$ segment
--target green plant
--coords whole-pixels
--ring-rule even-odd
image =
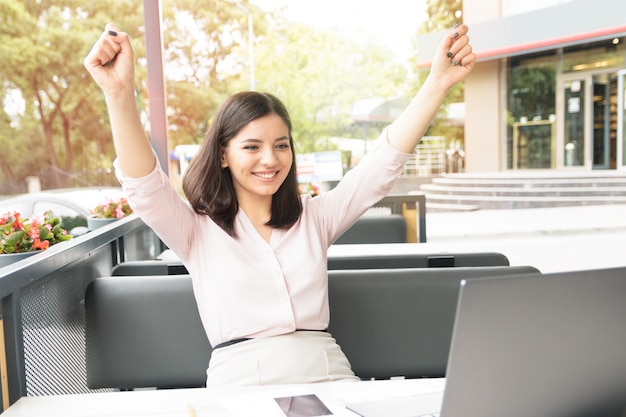
[[[0,254],[31,252],[40,250],[44,250],[57,243],[71,239],[72,237],[66,230],[61,227],[61,222],[59,218],[54,216],[53,211],[48,211],[42,216],[34,215],[29,219],[22,219],[19,212],[7,212],[0,217]]]
[[[129,205],[127,199],[123,197],[115,200],[108,198],[103,202],[95,207],[89,210],[91,218],[122,218],[129,215],[133,213],[133,211]]]

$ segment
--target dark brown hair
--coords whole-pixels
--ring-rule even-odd
[[[237,93],[225,101],[218,110],[200,146],[197,154],[190,163],[182,181],[183,191],[196,213],[207,215],[231,236],[235,236],[234,227],[234,220],[239,209],[237,198],[230,170],[221,166],[221,151],[238,132],[251,121],[273,113],[278,115],[288,127],[290,148],[294,157],[287,177],[272,198],[271,218],[266,225],[276,228],[287,228],[293,225],[300,217],[302,210],[296,175],[296,162],[290,117],[286,108],[280,100],[271,94],[250,91]]]

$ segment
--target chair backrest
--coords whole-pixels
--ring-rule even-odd
[[[330,331],[348,358],[356,375],[363,379],[377,378],[384,379],[396,376],[413,377],[441,377],[445,375],[461,280],[483,277],[541,273],[536,268],[523,266],[507,267],[434,268],[400,269],[344,270],[329,271]]]
[[[421,253],[379,254],[372,256],[368,254],[356,255],[329,255],[328,260],[328,270],[353,269],[373,269],[396,268],[425,268],[448,267],[474,267],[497,266],[510,266],[508,258],[504,255],[496,252],[478,252],[474,253]]]
[[[441,253],[415,253],[381,254],[371,255],[366,253],[357,255],[337,255],[329,254],[327,264],[328,270],[351,269],[411,268],[457,267],[510,266],[508,258],[503,254],[494,252],[457,253],[443,252]],[[187,270],[180,260],[138,260],[136,261],[126,261],[114,266],[110,275],[120,276],[189,274]]]
[[[180,260],[137,260],[135,261],[126,261],[116,265],[113,268],[111,274],[117,276],[151,275],[165,275],[188,274],[187,270]]]
[[[364,216],[360,218],[333,243],[336,244],[356,244],[379,243],[407,243],[407,226],[406,221],[402,215],[396,214],[382,216]]]
[[[97,278],[88,286],[85,296],[86,320],[86,362],[87,384],[89,388],[114,388],[127,389],[149,387],[170,388],[203,386],[206,382],[206,371],[212,350],[201,322],[194,297],[190,277],[186,275],[166,275],[162,276],[118,276]]]
[[[331,316],[329,330],[344,350],[356,374],[363,379],[371,378],[444,376],[461,279],[540,272],[534,267],[473,267],[469,268],[427,268],[329,271],[329,293]],[[155,276],[114,276],[97,278],[88,286],[85,296],[86,318],[86,362],[87,386],[92,389],[103,388],[133,389],[150,387],[165,388],[198,387],[206,383],[206,371],[212,350],[200,320],[189,275],[159,275]]]
[[[421,253],[379,254],[372,256],[367,254],[359,255],[329,255],[327,263],[329,270],[349,269],[411,268],[454,267],[499,266],[510,266],[508,258],[503,254],[495,252],[455,253],[444,252],[446,253]],[[111,275],[120,276],[149,275],[165,275],[188,274],[187,270],[180,260],[140,260],[136,261],[126,261],[114,266]]]

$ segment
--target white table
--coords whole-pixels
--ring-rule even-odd
[[[430,393],[443,391],[445,379],[414,379],[412,380],[395,380],[352,382],[338,382],[314,384],[235,388],[218,390],[197,389],[148,390],[125,392],[97,393],[53,396],[23,397],[5,411],[2,417],[191,417],[190,407],[194,410],[196,417],[267,416],[285,417],[273,398],[295,395],[315,394],[322,400],[335,416],[343,416],[356,417],[354,413],[345,408],[346,404],[377,399]]]

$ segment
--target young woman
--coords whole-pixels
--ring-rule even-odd
[[[128,35],[110,23],[85,59],[85,66],[104,93],[109,113],[117,159],[115,163],[118,177],[135,211],[182,260],[190,272],[199,312],[213,350],[207,373],[207,386],[303,383],[356,379],[344,354],[326,329],[329,323],[327,284],[327,248],[370,207],[387,194],[423,135],[450,88],[465,77],[474,66],[475,60],[464,25],[455,28],[441,41],[427,79],[406,110],[382,132],[376,147],[331,190],[316,197],[298,195],[291,121],[284,105],[271,94],[252,92],[236,93],[221,106],[183,180],[183,189],[188,201],[180,198],[161,169],[142,126],[135,100],[134,79],[134,54]]]

